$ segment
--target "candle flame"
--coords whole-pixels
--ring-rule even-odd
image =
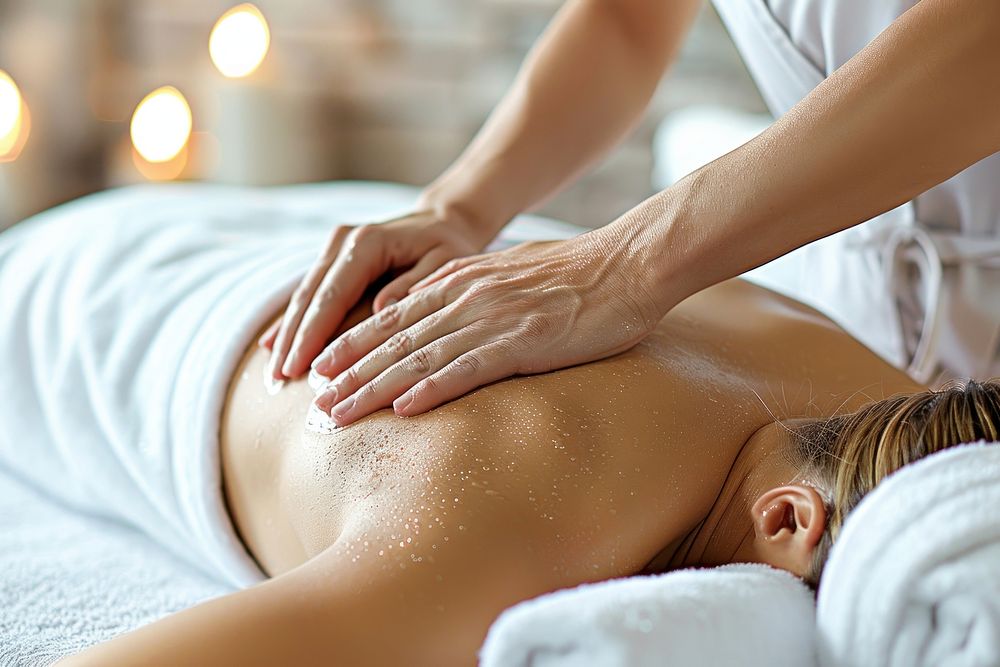
[[[30,116],[26,105],[18,87],[11,77],[4,71],[0,69],[0,162],[9,162],[15,160],[19,155],[27,139],[30,129]]]
[[[184,150],[191,134],[193,122],[191,110],[186,99],[177,89],[170,86],[164,86],[147,95],[136,108],[131,121],[131,136],[133,145],[138,154],[150,163],[163,163],[171,161]]]
[[[212,30],[209,42],[209,50],[212,61],[222,74],[231,78],[239,78],[247,76],[256,70],[263,62],[268,52],[270,43],[270,33],[267,21],[258,8],[251,4],[242,4],[228,10],[218,21]]]

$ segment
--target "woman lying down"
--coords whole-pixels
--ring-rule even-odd
[[[311,421],[312,388],[299,381],[270,396],[262,380],[265,355],[252,341],[274,316],[330,226],[274,195],[219,196],[212,191],[169,190],[100,196],[57,210],[0,235],[0,295],[5,321],[0,337],[3,387],[17,387],[0,406],[0,462],[68,503],[134,523],[178,554],[242,587],[64,660],[64,665],[471,665],[493,619],[506,607],[553,590],[616,577],[735,562],[759,562],[785,569],[815,584],[847,514],[881,479],[905,464],[963,441],[998,438],[1000,386],[972,383],[933,393],[915,385],[814,310],[738,279],[707,290],[675,308],[643,344],[619,356],[561,371],[497,382],[423,416],[400,419],[387,410],[335,431]],[[363,303],[345,327],[370,313]],[[325,214],[337,218],[335,200]]]

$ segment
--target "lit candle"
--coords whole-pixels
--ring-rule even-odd
[[[18,87],[12,78],[4,71],[0,69],[0,162],[11,162],[17,159],[24,147],[30,133],[30,114]]]
[[[164,86],[148,94],[137,106],[132,117],[130,129],[133,151],[133,161],[137,169],[149,180],[171,180],[180,176],[187,164],[189,145],[193,124],[191,109],[185,97],[174,87]]]
[[[211,59],[219,71],[225,76],[231,78],[244,78],[258,69],[266,57],[270,46],[270,30],[266,20],[258,8],[251,4],[243,4],[228,10],[217,22],[210,35],[209,48]]]
[[[16,83],[5,71],[0,70],[0,231],[24,214],[24,194],[32,192],[36,179],[32,178],[37,174],[37,164],[25,164],[23,159],[20,164],[13,164],[21,155],[31,131],[31,119],[28,107]]]
[[[217,98],[217,114],[213,127],[219,151],[214,171],[215,180],[234,184],[267,185],[303,180],[311,175],[311,164],[308,156],[313,152],[307,106],[286,91],[280,91],[273,76],[274,63],[262,68],[270,50],[270,29],[267,21],[259,9],[252,4],[242,4],[227,11],[216,23],[209,40],[209,53],[214,66],[225,78],[212,80],[211,87]]]

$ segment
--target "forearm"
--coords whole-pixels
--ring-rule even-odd
[[[1000,79],[995,75],[1000,58],[1000,5],[990,0],[957,3],[946,0],[924,0],[902,17],[759,137],[712,163],[628,213],[620,221],[627,236],[648,244],[644,262],[655,269],[650,281],[670,305],[704,287],[749,270],[802,245],[864,221],[901,204],[1000,149]]]
[[[696,0],[661,2],[657,0],[574,0],[564,7],[527,58],[513,86],[462,156],[423,193],[426,207],[449,209],[486,227],[492,235],[513,216],[543,200],[612,147],[640,117],[668,63],[677,50],[700,2]]]

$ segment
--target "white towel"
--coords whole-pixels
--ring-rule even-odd
[[[950,449],[905,467],[879,485],[848,518],[841,537],[834,546],[818,593],[818,616],[821,665],[833,667],[983,667],[1000,665],[1000,444],[979,444]]]
[[[73,507],[131,523],[211,574],[241,587],[264,578],[239,541],[223,504],[218,449],[219,418],[231,373],[258,326],[277,308],[325,235],[317,218],[285,213],[264,194],[186,187],[142,189],[98,195],[51,210],[0,234],[0,381],[6,396],[0,403],[0,465]]]
[[[205,576],[200,570],[173,556],[143,534],[121,524],[75,512],[44,497],[0,468],[0,667],[39,667],[206,599],[228,592],[230,588]]]
[[[808,667],[814,664],[814,602],[811,590],[791,574],[760,565],[740,564],[713,569],[676,571],[662,575],[621,579],[561,591],[516,605],[502,614],[493,625],[481,651],[481,667],[728,667]]]

